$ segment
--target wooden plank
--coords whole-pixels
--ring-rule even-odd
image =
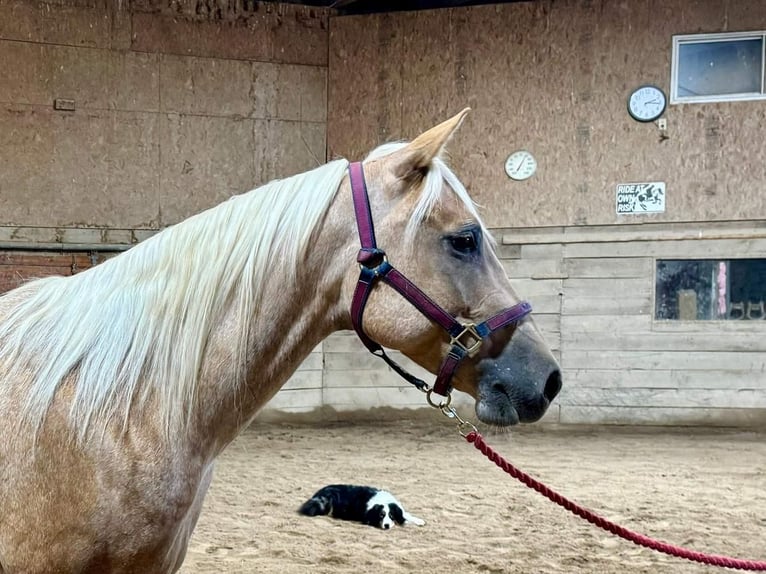
[[[606,257],[598,257],[594,258],[565,259],[565,271],[570,278],[578,277],[585,278],[652,278],[655,264],[653,258],[643,257],[622,258]]]
[[[404,383],[398,375],[389,369],[383,363],[383,368],[375,369],[356,369],[325,371],[323,384],[324,388],[341,387],[347,388],[354,387],[365,388],[389,386],[398,386]]]
[[[650,314],[627,316],[610,314],[595,314],[591,315],[562,315],[560,319],[560,332],[569,334],[578,333],[594,333],[605,332],[609,333],[642,332],[649,332],[652,328],[652,319]]]
[[[266,407],[274,409],[293,408],[317,408],[322,406],[322,389],[306,389],[302,390],[283,390],[279,392],[267,403]]]
[[[646,408],[642,407],[567,406],[562,406],[560,412],[560,422],[564,424],[592,424],[601,425],[605,424],[636,425],[642,424],[659,425],[725,426],[751,427],[762,427],[766,421],[766,410],[758,409],[691,408],[663,407]]]
[[[412,407],[419,408],[427,406],[422,393],[413,387],[397,386],[399,387],[372,387],[364,388],[332,387],[324,390],[324,405],[340,409],[366,409],[385,406],[396,407]]]
[[[566,291],[562,303],[562,315],[615,315],[622,316],[651,315],[653,311],[651,297],[645,294],[627,297],[623,297],[618,294],[612,297],[603,297],[567,296]]]
[[[317,370],[321,371],[323,368],[323,357],[322,353],[312,352],[306,358],[297,369],[299,371],[304,371]]]
[[[647,331],[614,333],[614,331],[605,330],[592,332],[563,331],[561,336],[564,347],[568,350],[605,350],[686,351],[719,351],[766,352],[766,337],[761,333],[728,333],[724,336],[718,333],[661,332]],[[766,332],[766,324],[763,331]]]
[[[595,298],[599,297],[610,298],[617,296],[631,298],[637,296],[647,297],[652,295],[654,288],[652,276],[638,278],[568,278],[563,281],[563,291],[567,297],[586,297]]]
[[[556,400],[563,406],[583,406],[660,407],[696,408],[700,407],[713,408],[766,408],[766,388],[756,389],[704,389],[694,388],[676,389],[664,388],[660,389],[648,388],[606,388],[565,386]]]
[[[561,311],[561,305],[562,297],[558,295],[553,295],[549,296],[543,295],[529,295],[524,297],[531,305],[535,313],[548,314],[559,314]]]
[[[340,334],[336,333],[324,340],[324,348],[326,353],[349,353],[353,352],[364,353],[369,353],[369,352],[355,333],[346,333]]]
[[[495,248],[496,255],[501,259],[519,259],[521,256],[521,246],[517,245],[505,245],[498,242]]]
[[[534,308],[531,317],[534,323],[541,332],[555,334],[560,334],[561,315],[557,313],[549,314],[538,313]]]
[[[652,330],[658,332],[685,333],[698,333],[719,334],[723,335],[748,333],[763,336],[766,332],[766,320],[723,320],[687,321],[665,320],[654,320],[651,324]]]
[[[504,260],[501,262],[506,273],[511,279],[518,278],[545,279],[558,279],[566,276],[563,267],[563,261],[560,259],[521,259],[517,260]]]
[[[665,242],[689,240],[736,240],[756,238],[766,238],[766,228],[751,222],[739,222],[735,224],[728,222],[701,222],[693,224],[679,223],[664,223],[653,226],[649,224],[629,225],[618,225],[594,227],[590,226],[573,226],[562,228],[550,228],[543,231],[533,228],[524,233],[517,229],[504,229],[496,231],[503,244],[514,245],[563,243],[563,244],[582,243],[647,242]]]
[[[527,244],[521,246],[521,259],[562,259],[563,257],[564,248],[563,244],[557,244]]]
[[[756,371],[744,371],[711,369],[702,371],[678,370],[665,370],[659,369],[650,371],[625,369],[571,369],[563,368],[562,373],[564,387],[585,388],[589,387],[606,388],[676,388],[680,389],[691,388],[716,389],[763,389],[765,386],[763,373]]]
[[[322,387],[323,375],[322,371],[309,370],[311,371],[296,371],[283,386],[280,392],[286,390],[291,390],[314,389]]]
[[[565,346],[563,354],[563,366],[568,369],[633,369],[646,371],[659,370],[685,370],[692,371],[711,370],[766,371],[766,354],[757,352],[744,352],[635,351],[582,351],[568,350]]]
[[[71,267],[73,259],[71,254],[32,253],[28,252],[4,251],[0,251],[0,266],[18,266],[63,267]]]
[[[622,257],[636,257],[724,259],[730,259],[734,253],[738,258],[751,257],[766,257],[766,239],[762,238],[752,239],[706,240],[656,241],[641,241],[626,243],[581,243],[569,244],[565,246],[565,258]]]
[[[537,295],[550,296],[559,296],[563,291],[563,281],[561,278],[547,279],[515,278],[511,281],[514,289],[522,298],[532,297]]]

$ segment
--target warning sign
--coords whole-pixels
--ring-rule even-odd
[[[616,188],[616,214],[635,214],[665,212],[665,182],[649,182],[646,183],[618,184]]]

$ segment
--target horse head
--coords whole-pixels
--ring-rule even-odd
[[[461,355],[448,384],[476,398],[476,414],[482,422],[503,426],[539,420],[561,388],[560,367],[510,283],[495,252],[494,242],[462,184],[442,159],[443,149],[469,110],[464,111],[407,143],[384,145],[372,152],[357,170],[357,183],[344,179],[342,196],[355,195],[357,220],[369,218],[369,224],[359,223],[362,246],[359,258],[363,268],[361,279],[355,269],[344,278],[344,296],[357,317],[355,328],[371,350],[376,343],[399,351],[441,378],[449,353]],[[498,328],[487,328],[492,317],[507,317]],[[371,245],[365,245],[365,225],[373,228]],[[424,305],[440,309],[430,314],[417,306],[425,299]],[[380,274],[388,280],[371,284]],[[365,288],[365,277],[370,278],[370,285]]]

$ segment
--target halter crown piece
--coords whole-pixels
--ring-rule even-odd
[[[382,358],[390,367],[407,381],[423,391],[430,391],[443,396],[449,396],[452,378],[463,360],[478,353],[485,339],[495,331],[519,321],[531,312],[531,305],[524,301],[503,310],[480,324],[462,324],[451,314],[436,303],[388,262],[385,251],[377,247],[372,217],[362,163],[356,162],[349,165],[349,174],[361,247],[357,257],[360,268],[360,274],[351,305],[352,324],[360,339],[373,354]],[[409,373],[389,357],[381,346],[366,335],[362,327],[362,317],[369,295],[377,281],[383,281],[397,291],[428,319],[440,326],[450,335],[450,349],[443,361],[432,389],[422,380]]]

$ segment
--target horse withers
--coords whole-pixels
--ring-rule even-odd
[[[316,345],[334,331],[356,327],[363,338],[401,352],[440,377],[448,363],[448,385],[475,397],[478,419],[499,426],[538,420],[562,386],[558,365],[508,281],[495,254],[492,241],[463,185],[440,158],[444,147],[465,116],[466,110],[407,143],[387,144],[372,151],[362,164],[369,224],[385,257],[361,248],[348,161],[340,160],[245,193],[169,228],[128,251],[76,276],[38,279],[0,297],[0,573],[171,573],[180,568],[219,454],[246,427]],[[362,312],[357,313],[361,263],[371,277],[389,271],[382,263],[397,270],[364,290]],[[422,306],[404,302],[402,293]]]

